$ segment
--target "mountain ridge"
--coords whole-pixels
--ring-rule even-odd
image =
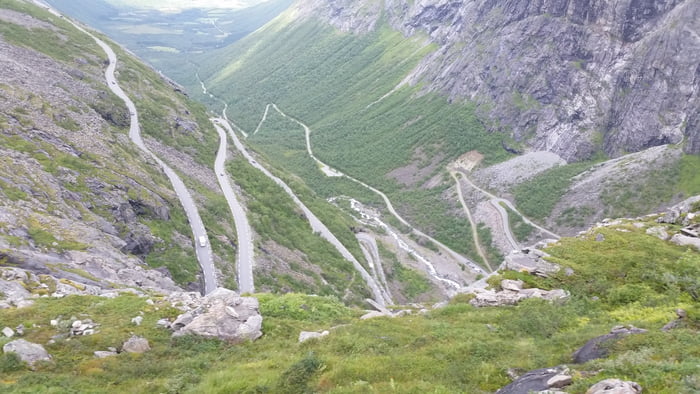
[[[296,7],[302,17],[318,17],[343,31],[363,34],[375,28],[382,18],[408,37],[421,33],[440,46],[438,50],[425,58],[403,82],[411,85],[426,83],[425,91],[440,91],[454,100],[472,100],[480,104],[480,112],[490,129],[510,135],[526,149],[551,151],[570,161],[589,159],[599,150],[612,157],[662,144],[685,141],[684,150],[690,154],[700,153],[700,135],[698,119],[700,83],[700,42],[697,32],[700,7],[693,1],[649,1],[629,0],[615,3],[578,0],[556,0],[548,1],[514,0],[496,6],[494,2],[480,1],[464,3],[445,0],[427,0],[411,2],[397,0],[384,2],[316,1],[297,2]]]

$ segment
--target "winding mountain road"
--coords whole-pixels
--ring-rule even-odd
[[[519,248],[518,244],[513,237],[510,231],[510,226],[508,222],[508,215],[504,208],[500,205],[501,203],[505,205],[515,213],[522,217],[523,221],[556,239],[562,238],[557,234],[533,222],[517,210],[517,208],[508,200],[499,197],[479,187],[470,180],[463,169],[458,169],[459,173],[468,185],[490,198],[491,204],[500,212],[504,225],[504,229],[508,229],[505,233],[511,239],[508,241],[517,246],[513,249],[517,249]]]
[[[469,221],[472,233],[472,237],[476,248],[479,255],[483,260],[490,272],[494,270],[493,269],[489,262],[487,257],[485,253],[482,248],[479,238],[476,224],[466,203],[464,199],[459,180],[456,173],[454,171],[450,171],[450,174],[455,181],[456,187],[458,193],[458,197],[463,208],[467,216],[468,221]]]
[[[109,63],[105,72],[105,77],[109,89],[124,102],[130,113],[130,123],[129,136],[132,142],[159,164],[170,181],[184,209],[192,230],[196,255],[203,274],[204,284],[204,294],[208,294],[217,288],[217,280],[214,267],[211,247],[201,218],[191,195],[178,175],[170,167],[147,148],[141,136],[137,109],[135,105],[121,88],[114,74],[116,68],[117,56],[110,46],[77,24],[68,19],[66,19],[78,29],[91,37],[103,50],[107,55]]]
[[[333,245],[346,260],[352,263],[357,272],[359,272],[369,287],[373,295],[373,298],[379,305],[386,306],[387,302],[378,284],[359,262],[335,236],[301,200],[296,195],[290,187],[283,181],[279,178],[275,176],[253,158],[235,133],[227,118],[213,118],[212,121],[215,125],[226,129],[233,140],[235,146],[248,162],[277,184],[291,197],[294,202],[302,211],[306,217],[310,225],[313,232],[317,233],[323,238]]]
[[[431,241],[454,258],[457,261],[467,266],[471,267],[475,264],[470,260],[458,253],[454,251],[439,241],[415,228],[396,212],[389,198],[381,191],[361,181],[339,171],[329,166],[318,159],[314,155],[311,147],[310,134],[310,129],[307,125],[295,118],[288,115],[283,112],[274,104],[272,104],[273,108],[279,112],[283,116],[289,119],[303,127],[305,131],[305,136],[308,155],[316,162],[327,175],[334,176],[343,176],[350,180],[359,184],[380,196],[383,200],[389,212],[404,225],[410,228],[412,232]]]
[[[238,240],[237,249],[237,257],[238,289],[240,293],[250,293],[254,292],[254,279],[253,275],[254,255],[254,247],[252,237],[252,231],[245,211],[242,205],[238,200],[230,183],[229,178],[225,170],[225,164],[227,152],[227,136],[225,130],[217,123],[212,121],[220,137],[220,143],[215,162],[215,170],[220,186],[227,201],[233,217]]]
[[[391,293],[386,279],[385,272],[383,268],[377,244],[375,238],[369,234],[360,232],[356,236],[362,251],[369,265],[375,280],[379,285],[384,297],[389,303],[393,304]]]

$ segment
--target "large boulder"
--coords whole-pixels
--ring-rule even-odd
[[[301,331],[299,335],[298,342],[301,343],[311,339],[315,339],[324,337],[325,336],[329,335],[330,332],[327,330],[325,330],[321,332],[315,332]]]
[[[142,337],[136,336],[134,335],[128,340],[123,344],[122,349],[124,352],[133,353],[143,353],[151,349],[148,340]]]
[[[638,383],[629,381],[624,381],[617,379],[607,379],[597,383],[589,388],[586,392],[586,394],[638,394],[642,392],[642,387]]]
[[[513,382],[497,391],[496,394],[520,394],[560,388],[572,384],[572,378],[567,367],[562,366],[551,368],[546,368],[530,371],[517,378]]]
[[[235,343],[248,340],[252,341],[262,336],[262,317],[259,312],[258,299],[251,297],[242,297],[229,289],[219,288],[199,300],[199,306],[182,314],[172,323],[171,327],[174,331],[174,336],[190,334],[211,338],[216,338]]]
[[[544,259],[549,256],[547,253],[534,247],[531,247],[520,250],[515,250],[505,256],[501,269],[525,272],[542,277],[547,277],[552,274],[557,272],[562,268],[558,265],[550,262]]]
[[[26,362],[28,365],[33,366],[36,362],[43,361],[50,361],[51,357],[42,345],[32,343],[23,339],[19,339],[8,343],[3,346],[3,353],[16,353],[22,361]]]
[[[643,333],[648,331],[632,326],[627,327],[621,326],[615,326],[609,333],[592,339],[587,342],[582,347],[575,351],[572,357],[574,362],[578,364],[587,362],[595,359],[607,357],[609,352],[608,350],[609,344],[627,335]]]

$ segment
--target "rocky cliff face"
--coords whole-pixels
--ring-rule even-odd
[[[700,2],[689,0],[625,0],[613,2],[601,0],[511,0],[500,2],[481,0],[467,2],[450,0],[388,0],[383,3],[376,1],[314,0],[297,5],[302,15],[317,15],[340,29],[361,34],[376,27],[381,18],[386,18],[394,28],[409,36],[423,35],[439,46],[403,81],[410,84],[425,83],[426,89],[445,93],[453,100],[469,99],[479,103],[482,117],[491,130],[508,133],[526,149],[547,150],[558,154],[569,161],[585,159],[600,149],[612,157],[662,144],[683,142],[687,153],[700,153]]]

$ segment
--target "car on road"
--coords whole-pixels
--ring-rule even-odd
[[[204,235],[198,237],[198,242],[200,247],[205,247],[207,244],[207,240],[206,236],[202,236]]]

